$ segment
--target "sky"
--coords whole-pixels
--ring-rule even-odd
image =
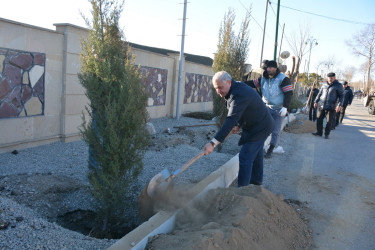
[[[284,61],[290,70],[291,66],[293,53],[288,43],[302,31],[308,30],[310,35],[314,41],[311,52],[307,48],[301,64],[300,72],[307,71],[314,73],[325,74],[329,71],[342,71],[351,66],[357,68],[366,61],[363,57],[354,56],[346,42],[350,40],[362,30],[366,30],[366,24],[375,23],[375,1],[369,0],[280,0],[278,39],[278,50],[291,52],[291,56]],[[246,62],[257,68],[260,64],[266,5],[266,0],[188,0],[186,12],[186,22],[184,52],[213,58],[217,48],[219,29],[225,15],[230,8],[236,13],[236,23],[235,28],[236,34],[248,10],[252,14],[249,29],[250,39],[249,56]],[[121,16],[120,25],[124,32],[127,41],[143,45],[181,51],[181,41],[184,0],[125,0],[124,10]],[[54,23],[68,23],[83,27],[87,27],[80,13],[90,18],[91,7],[88,0],[14,0],[8,1],[2,0],[0,11],[0,17],[11,20],[45,28],[55,30]],[[268,7],[263,59],[273,59],[274,55],[276,28],[277,0],[271,0]],[[364,73],[358,72],[352,80],[362,80]],[[333,65],[325,66],[324,61],[331,61]]]

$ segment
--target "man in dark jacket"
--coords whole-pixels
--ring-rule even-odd
[[[210,142],[205,145],[203,149],[205,155],[210,154],[219,143],[223,142],[226,137],[230,132],[237,133],[240,127],[242,128],[242,134],[238,144],[242,146],[239,155],[238,187],[245,186],[250,184],[261,185],[263,180],[263,148],[265,140],[272,131],[274,126],[274,122],[267,108],[260,97],[257,92],[242,82],[233,81],[230,75],[225,70],[217,73],[213,76],[212,83],[217,93],[226,100],[228,112],[227,116],[222,127]]]
[[[343,88],[341,84],[335,79],[335,73],[332,72],[327,75],[328,79],[328,82],[324,84],[320,89],[319,93],[314,101],[314,107],[317,108],[319,102],[322,102],[322,110],[318,113],[317,122],[317,132],[312,133],[313,135],[318,136],[322,136],[323,132],[323,121],[325,117],[327,119],[327,123],[325,127],[325,138],[328,139],[329,137],[330,131],[332,127],[332,122],[334,118],[335,112],[340,112],[342,106],[343,98]],[[338,103],[337,108],[336,105],[337,101]]]
[[[283,119],[287,113],[291,102],[293,93],[293,89],[289,78],[285,74],[281,73],[279,69],[276,61],[266,61],[266,71],[264,71],[263,76],[259,78],[252,81],[246,81],[245,83],[251,87],[256,88],[259,94],[261,95],[264,102],[269,109],[272,116],[275,121],[275,126],[271,137],[270,146],[264,158],[270,158],[277,143],[280,133]]]
[[[351,89],[348,85],[348,81],[344,81],[343,86],[344,90],[343,99],[343,104],[341,110],[341,111],[336,113],[336,124],[334,125],[338,126],[340,122],[341,123],[342,123],[345,113],[346,108],[351,105],[353,98],[353,93]]]
[[[314,108],[314,101],[316,98],[319,92],[319,89],[314,86],[316,85],[314,85],[308,90],[307,94],[308,98],[310,96],[310,92],[313,91],[311,95],[312,95],[309,101],[310,101],[309,106],[309,120],[315,122],[317,117],[317,108]]]

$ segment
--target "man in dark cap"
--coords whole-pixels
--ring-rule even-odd
[[[317,108],[319,102],[323,103],[322,104],[322,108],[318,114],[317,119],[317,132],[311,133],[315,136],[323,136],[323,121],[326,117],[327,121],[325,128],[325,139],[328,139],[332,127],[332,123],[334,119],[335,112],[340,112],[342,106],[343,98],[343,88],[341,84],[337,81],[335,77],[335,73],[332,72],[327,75],[328,79],[327,83],[323,84],[314,102],[314,108]],[[337,101],[338,104],[336,108]]]
[[[251,81],[246,81],[245,83],[252,87],[257,89],[262,98],[265,103],[269,108],[271,114],[275,122],[275,126],[272,132],[271,140],[270,145],[264,158],[270,158],[277,143],[278,139],[281,129],[283,119],[286,115],[291,102],[293,93],[293,89],[289,78],[278,69],[278,65],[276,61],[271,60],[266,62],[266,69],[263,74],[263,76],[258,78]]]
[[[336,122],[335,127],[339,126],[339,123],[342,123],[345,113],[346,108],[351,105],[353,98],[353,93],[351,89],[348,85],[348,82],[344,80],[343,85],[344,90],[343,97],[343,102],[342,106],[341,111],[336,113]]]

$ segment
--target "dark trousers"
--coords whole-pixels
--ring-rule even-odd
[[[263,139],[258,141],[245,143],[242,147],[239,154],[239,162],[238,183],[238,187],[245,186],[250,184],[261,185],[263,180],[263,149],[264,143],[266,139]]]
[[[309,120],[311,121],[315,121],[317,118],[317,108],[314,108],[313,105],[310,105],[309,110]]]
[[[345,113],[346,107],[348,106],[344,106],[342,107],[340,112],[336,112],[335,115],[335,126],[338,126],[340,122],[341,123],[342,123]]]
[[[339,122],[342,123],[345,113],[345,111],[347,107],[348,106],[343,106],[341,109],[341,110],[339,114],[340,114],[339,117]]]
[[[335,114],[335,110],[327,110],[323,109],[318,113],[317,120],[317,133],[320,135],[324,134],[323,133],[323,121],[325,117],[327,119],[327,123],[325,127],[325,135],[329,135],[332,127],[332,122],[334,118]]]

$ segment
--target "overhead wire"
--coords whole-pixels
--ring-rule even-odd
[[[320,17],[337,21],[345,22],[353,24],[370,25],[370,23],[366,23],[360,22],[349,20],[343,19],[332,17],[322,15],[311,12],[305,11],[290,7],[283,5],[280,4],[280,6],[285,8],[289,9],[303,13]],[[277,4],[270,1],[269,1],[271,5],[274,4],[276,5]]]
[[[250,16],[252,18],[262,31],[262,33],[264,29],[251,14],[251,12],[247,9],[249,8],[246,8],[244,4],[243,4],[241,0],[238,0],[242,6]],[[270,38],[272,37],[266,32],[265,34]]]

